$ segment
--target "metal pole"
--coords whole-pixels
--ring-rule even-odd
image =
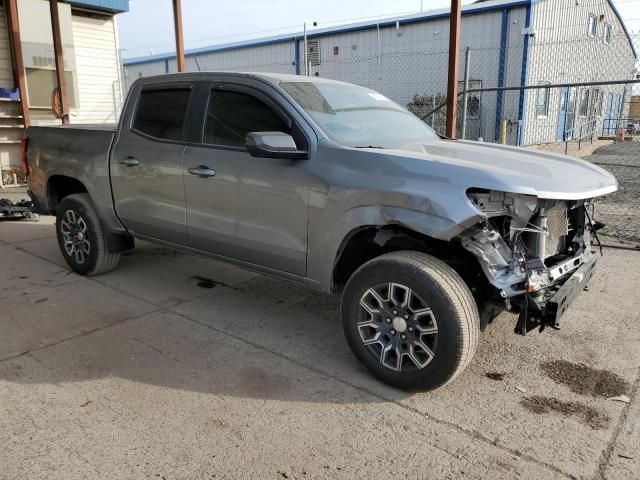
[[[309,76],[310,72],[308,61],[308,49],[307,36],[306,21],[304,24],[304,58],[303,56],[304,62],[304,72],[305,76]]]
[[[468,105],[468,95],[467,91],[469,86],[469,81],[470,53],[470,48],[466,46],[465,55],[464,78],[463,112],[462,125],[462,129],[461,138],[466,140],[467,115]]]
[[[176,48],[177,70],[179,72],[184,72],[186,69],[186,65],[184,47],[182,21],[181,0],[173,0],[174,25],[175,33]]]
[[[625,85],[620,105],[618,116],[618,123],[617,127],[618,131],[622,130],[624,127],[624,112],[627,94],[627,89],[626,85]],[[624,141],[625,133],[622,134],[623,139]]]
[[[12,56],[13,62],[15,87],[18,88],[20,96],[20,104],[23,118],[23,122],[26,127],[30,126],[30,114],[23,58],[20,30],[16,0],[7,0],[6,4],[8,25],[9,29],[10,44],[12,49]]]
[[[447,92],[447,108],[446,131],[445,135],[450,138],[456,138],[457,103],[458,89],[458,74],[459,60],[458,55],[460,34],[461,14],[461,0],[451,0],[450,26],[449,49],[448,91]]]
[[[569,102],[571,89],[570,87],[566,89],[565,100],[564,122],[563,133],[563,139],[565,142],[565,156],[568,152],[568,143],[569,141],[567,133],[568,129],[567,128],[568,113],[569,107]]]
[[[435,124],[435,120],[436,102],[436,94],[434,94],[433,97],[432,108],[431,121],[431,127],[435,129],[436,128]]]
[[[58,0],[50,0],[50,11],[53,40],[56,74],[61,106],[61,119],[63,124],[69,124],[69,110],[67,92],[65,77],[64,56],[61,35],[59,14],[58,5]]]
[[[378,23],[377,25],[377,39],[378,59],[378,76],[379,82],[381,79],[381,53],[380,32],[380,28]]]

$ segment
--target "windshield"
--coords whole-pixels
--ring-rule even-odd
[[[343,145],[360,148],[398,148],[408,143],[438,139],[437,134],[421,120],[402,107],[375,91],[355,85],[337,83],[311,82],[281,82],[280,86],[294,99],[333,140]]]

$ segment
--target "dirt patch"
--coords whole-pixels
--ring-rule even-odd
[[[496,381],[503,381],[505,376],[505,374],[504,373],[492,372],[487,372],[489,373],[485,373],[485,376],[490,379]]]
[[[536,414],[543,414],[555,412],[567,417],[576,417],[586,424],[594,430],[607,428],[610,418],[606,415],[591,407],[577,402],[565,402],[555,398],[539,396],[530,396],[522,399],[520,403],[528,410]]]
[[[541,368],[546,375],[556,382],[568,386],[573,392],[584,395],[607,398],[624,394],[629,390],[629,384],[617,375],[611,372],[604,370],[593,369],[583,364],[577,364],[563,360],[556,360],[542,363]]]

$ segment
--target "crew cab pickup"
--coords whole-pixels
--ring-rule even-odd
[[[593,275],[597,257],[594,245],[598,224],[593,222],[592,199],[616,191],[618,182],[609,173],[585,161],[534,150],[441,138],[417,117],[376,91],[342,82],[292,75],[206,72],[141,78],[131,86],[118,126],[33,127],[28,129],[26,156],[31,197],[42,212],[55,214],[58,244],[71,269],[82,275],[101,275],[116,267],[121,252],[134,248],[135,238],[160,243],[186,252],[222,259],[246,268],[296,281],[325,291],[342,293],[341,314],[345,336],[356,357],[379,379],[398,388],[433,389],[448,383],[470,363],[481,331],[504,309],[518,314],[517,331],[522,334],[534,328],[559,327],[562,316]]]

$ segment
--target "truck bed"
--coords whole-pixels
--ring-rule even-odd
[[[109,161],[111,147],[117,126],[108,124],[88,125],[47,126],[36,126],[28,128],[26,132],[27,144],[27,162],[29,170],[29,193],[40,212],[51,213],[57,208],[57,200],[55,190],[50,188],[52,179],[65,178],[67,182],[78,181],[90,195],[103,219],[110,219],[114,217],[109,174]]]

